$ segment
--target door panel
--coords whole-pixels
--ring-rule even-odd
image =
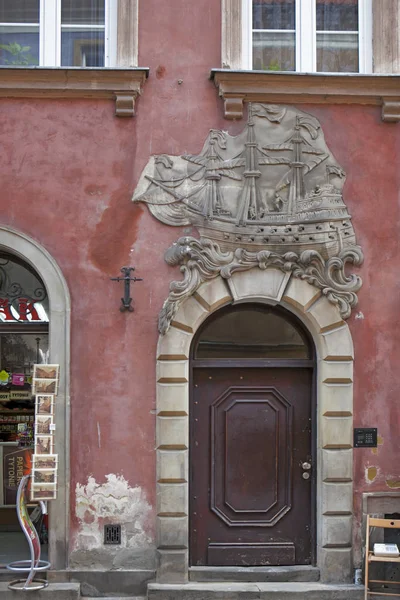
[[[303,368],[278,369],[236,368],[194,368],[193,377],[194,385],[191,404],[191,467],[190,534],[191,564],[196,565],[270,565],[310,564],[311,560],[311,480],[303,479],[302,463],[311,459],[311,370]]]

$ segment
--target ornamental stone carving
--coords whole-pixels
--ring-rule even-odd
[[[133,202],[145,202],[154,216],[164,223],[174,226],[194,225],[199,231],[201,238],[181,238],[166,252],[166,262],[180,266],[185,279],[171,284],[170,293],[161,312],[159,326],[161,334],[165,332],[183,300],[193,294],[202,282],[218,276],[229,278],[234,271],[272,266],[288,271],[320,289],[332,303],[337,304],[343,318],[348,318],[357,301],[356,292],[361,288],[361,278],[356,275],[346,276],[345,262],[361,265],[363,258],[361,248],[357,246],[351,218],[341,195],[346,175],[326,145],[319,122],[312,116],[290,107],[250,103],[246,127],[238,136],[232,136],[222,130],[211,130],[200,154],[176,156],[163,155],[152,157],[143,172],[133,198]]]

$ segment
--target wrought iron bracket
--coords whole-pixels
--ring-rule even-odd
[[[124,296],[121,300],[121,304],[120,309],[121,312],[127,311],[131,312],[135,311],[132,305],[132,299],[130,296],[130,288],[131,282],[142,281],[144,279],[135,277],[131,277],[131,272],[135,271],[135,267],[123,267],[120,269],[124,276],[122,277],[110,278],[111,281],[124,281]]]

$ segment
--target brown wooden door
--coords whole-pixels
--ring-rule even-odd
[[[190,537],[191,565],[281,565],[310,564],[312,560],[312,494],[313,469],[306,471],[302,463],[312,463],[311,398],[312,370],[307,368],[220,368],[205,367],[193,369],[193,386],[191,402],[191,426]],[[312,473],[309,479],[304,478],[303,473]]]

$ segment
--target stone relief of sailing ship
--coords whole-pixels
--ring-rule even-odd
[[[188,264],[190,254],[197,253],[199,262],[206,259],[220,268],[239,263],[234,269],[244,269],[244,263],[259,267],[260,251],[264,260],[288,263],[289,257],[293,264],[293,272],[300,267],[306,280],[318,262],[321,282],[308,281],[321,289],[332,290],[331,301],[336,302],[345,318],[357,301],[355,293],[361,285],[360,277],[354,275],[347,277],[344,271],[345,261],[362,264],[362,251],[356,244],[355,234],[342,192],[346,174],[327,147],[319,122],[314,117],[291,107],[257,104],[249,104],[247,125],[239,135],[231,136],[222,130],[211,130],[200,154],[176,156],[163,155],[152,157],[143,172],[133,198],[134,202],[145,202],[154,216],[164,223],[175,226],[194,225],[202,238],[182,238],[167,252],[166,260],[172,264]],[[169,327],[169,315],[163,329]],[[176,312],[179,304],[169,308]]]

